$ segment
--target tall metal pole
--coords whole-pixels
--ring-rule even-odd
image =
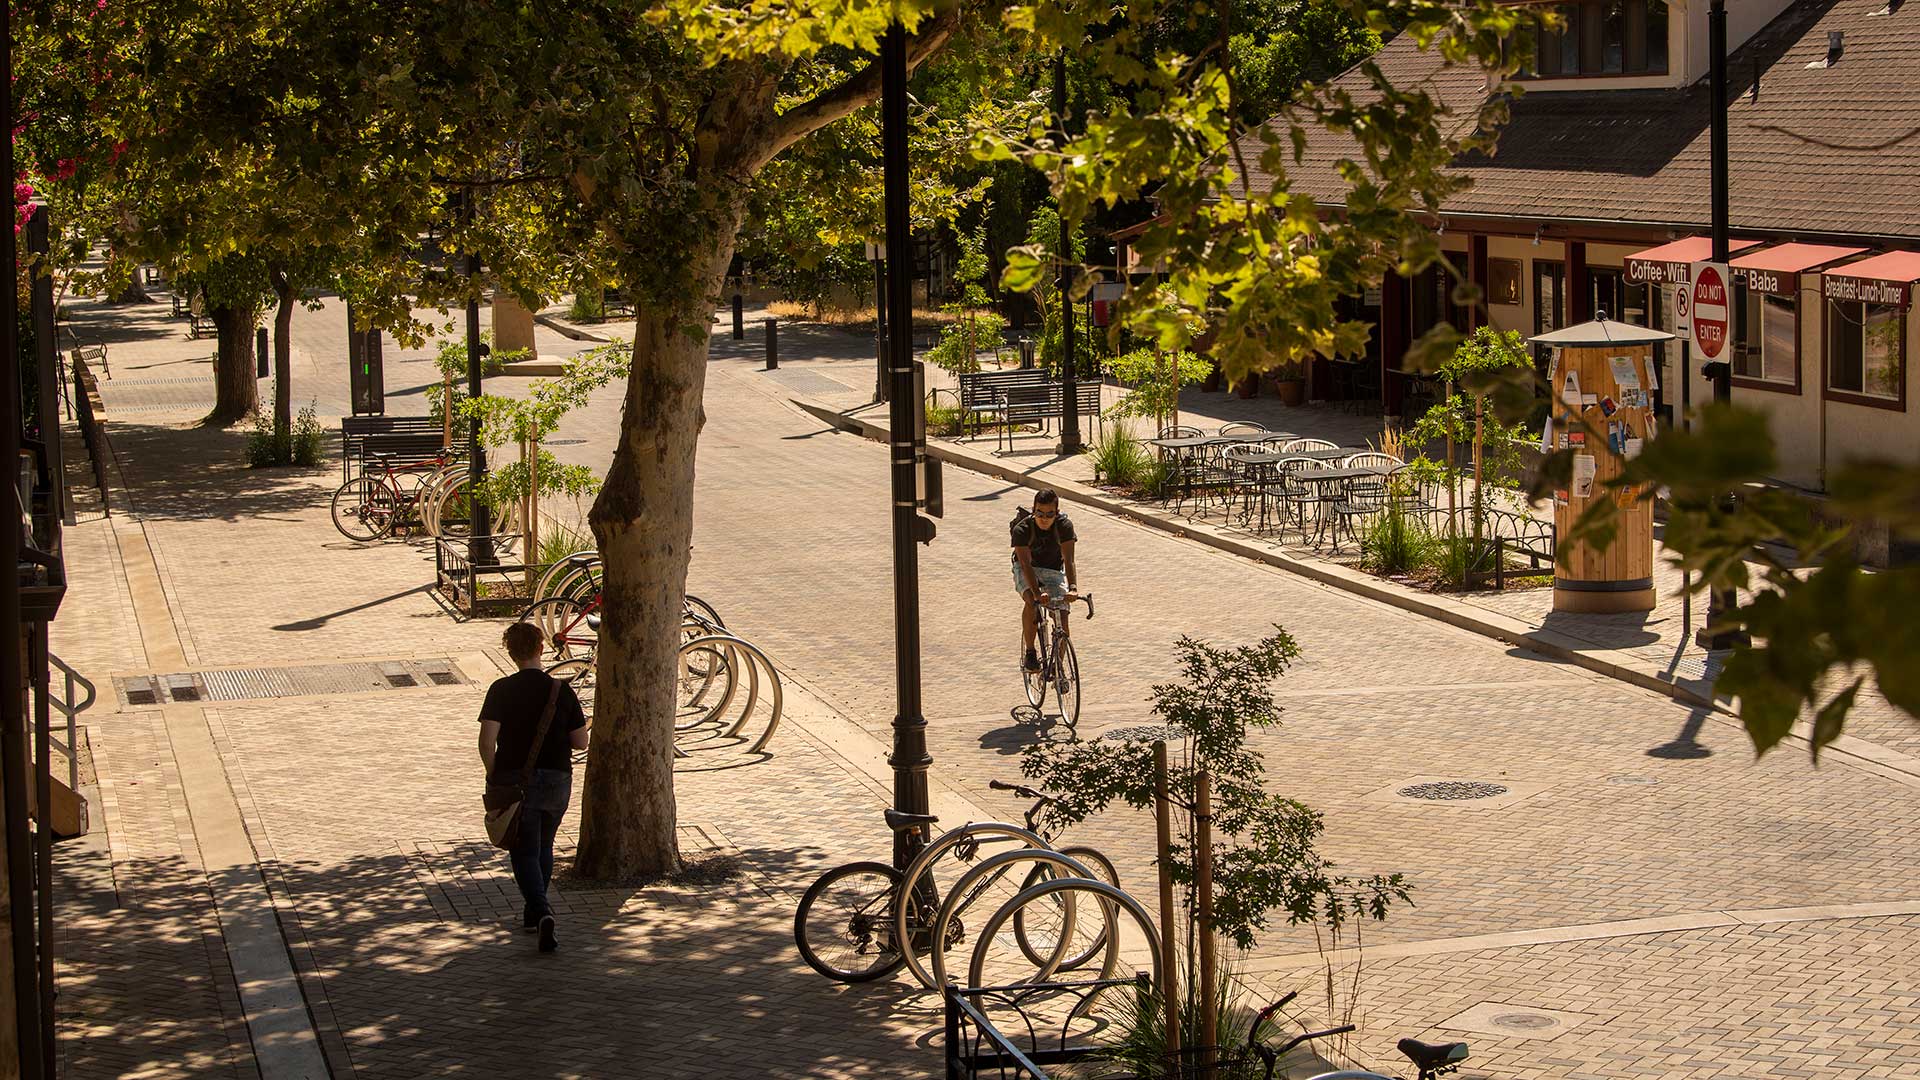
[[[33,1080],[45,1076],[36,947],[33,852],[29,842],[27,788],[29,773],[24,710],[24,649],[18,576],[9,572],[0,588],[0,626],[6,630],[6,641],[0,644],[0,806],[4,812],[4,831],[16,1032],[20,1076]],[[1,228],[8,285],[0,302],[0,462],[6,463],[10,487],[20,448],[21,412],[17,295],[12,283],[17,279],[17,248],[14,230]],[[12,131],[11,7],[0,13],[0,34],[8,48],[0,68],[0,119]],[[10,525],[0,529],[0,565],[18,566],[21,542],[19,518],[9,513]],[[0,145],[0,173],[10,180],[15,174],[12,138]]]
[[[887,402],[890,398],[888,359],[887,289],[886,261],[876,258],[873,262],[876,286],[876,326],[877,372],[875,395],[875,402]]]
[[[1066,214],[1060,214],[1060,296],[1064,403],[1061,438],[1057,450],[1062,455],[1078,453],[1082,448],[1078,407],[1076,350],[1073,326],[1073,305],[1070,298],[1074,267],[1072,233]],[[1054,106],[1059,125],[1059,140],[1063,147],[1067,139],[1067,90],[1065,53],[1063,49],[1056,62],[1054,76]]]
[[[1712,259],[1724,265],[1730,258],[1729,131],[1727,69],[1726,0],[1711,0],[1709,11],[1710,90],[1710,150]],[[1714,589],[1709,592],[1708,626],[1700,631],[1697,641],[1708,649],[1724,649],[1750,640],[1744,633],[1726,630],[1714,631],[1716,624],[1739,603],[1732,589]],[[1724,358],[1706,366],[1712,378],[1713,401],[1723,404],[1731,401],[1731,364]],[[1734,495],[1726,495],[1722,509],[1732,511]]]
[[[482,442],[482,422],[477,412],[469,423],[469,561],[471,566],[487,565],[495,561],[491,535],[490,512],[479,495],[487,471],[485,451]],[[464,264],[470,294],[466,307],[466,339],[468,363],[468,396],[476,401],[483,393],[484,344],[481,337],[478,292],[481,262],[469,235]],[[470,189],[463,193],[463,215],[470,228],[475,214],[475,193]],[[537,552],[526,552],[527,559],[536,558]]]
[[[916,511],[915,440],[920,402],[914,391],[911,303],[913,261],[910,232],[906,33],[897,20],[887,31],[882,52],[883,169],[886,236],[888,367],[891,383],[889,408],[897,709],[890,762],[894,775],[894,805],[903,812],[925,814],[929,807],[927,772],[932,760],[927,749],[922,709],[917,536],[920,525]],[[895,833],[894,864],[904,868],[925,840],[916,832]]]

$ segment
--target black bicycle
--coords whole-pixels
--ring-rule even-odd
[[[1263,1028],[1268,1027],[1274,1015],[1298,995],[1296,990],[1267,1006],[1255,1019],[1249,1030],[1247,1049],[1263,1062],[1265,1080],[1273,1080],[1277,1063],[1295,1048],[1309,1041],[1344,1034],[1355,1030],[1355,1025],[1347,1024],[1326,1030],[1306,1032],[1277,1047],[1271,1046],[1261,1037]],[[1402,1038],[1396,1046],[1412,1063],[1418,1071],[1416,1080],[1435,1080],[1444,1074],[1455,1072],[1470,1054],[1465,1042],[1429,1043],[1410,1038]],[[1396,1080],[1396,1078],[1370,1071],[1349,1069],[1317,1074],[1306,1080]]]
[[[1043,864],[1051,856],[1065,857],[1117,888],[1119,876],[1109,860],[1095,849],[1082,846],[1051,847],[1054,831],[1039,827],[1040,814],[1054,798],[1030,787],[994,780],[988,786],[1032,799],[1023,827],[1003,822],[973,822],[932,835],[936,816],[884,811],[889,830],[932,837],[904,873],[889,864],[865,860],[830,869],[809,887],[797,907],[794,926],[795,942],[806,964],[827,978],[850,983],[880,979],[905,966],[927,988],[937,988],[943,980],[936,970],[946,950],[966,940],[965,916],[1018,865],[1026,865],[1020,891],[1049,879],[1062,868]],[[1065,939],[1058,925],[1022,910],[1014,918],[1015,944],[1036,969],[1067,971],[1089,964],[1104,952],[1107,942],[1104,928],[1090,939]],[[952,899],[942,897],[941,879],[955,884],[977,865],[986,871],[983,849],[994,846],[1031,853],[1031,859],[999,863]]]
[[[1028,703],[1037,710],[1041,709],[1051,692],[1057,704],[1061,721],[1070,728],[1076,727],[1080,706],[1080,679],[1076,658],[1068,632],[1068,618],[1072,604],[1078,600],[1087,603],[1087,619],[1094,617],[1093,594],[1089,592],[1056,600],[1048,597],[1038,606],[1040,623],[1037,643],[1039,664],[1037,670],[1022,669],[1023,682]]]

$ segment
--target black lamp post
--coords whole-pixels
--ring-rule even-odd
[[[1711,0],[1708,17],[1710,62],[1710,148],[1712,261],[1725,265],[1730,260],[1729,129],[1728,108],[1726,14],[1725,0]],[[1697,643],[1708,649],[1725,649],[1751,640],[1744,632],[1717,625],[1739,602],[1732,589],[1714,589],[1709,592],[1708,624],[1696,634]],[[1731,401],[1731,366],[1726,357],[1704,364],[1701,373],[1711,380],[1714,402],[1726,403]],[[1731,511],[1735,497],[1730,494],[1723,500],[1723,508]]]
[[[914,387],[911,308],[912,260],[910,232],[906,33],[897,20],[888,29],[882,48],[882,95],[886,279],[886,356],[890,395],[889,408],[897,710],[893,723],[893,748],[889,761],[894,773],[894,806],[903,812],[925,814],[929,807],[927,772],[932,760],[927,750],[922,705],[917,541],[931,540],[933,524],[916,513],[916,438],[921,404]],[[895,833],[894,864],[904,868],[925,840],[918,832]]]
[[[1072,235],[1066,215],[1063,211],[1060,216],[1060,243],[1061,253],[1060,290],[1063,402],[1062,434],[1056,451],[1063,456],[1078,453],[1082,449],[1077,392],[1077,361],[1073,324],[1073,305],[1070,298],[1074,269]],[[1066,121],[1067,91],[1065,51],[1056,60],[1054,76],[1054,105],[1059,124],[1059,140],[1063,147],[1067,139]]]
[[[486,461],[482,438],[482,422],[477,412],[471,419],[469,430],[469,564],[475,567],[494,563],[489,509],[480,497],[480,489],[486,477]],[[483,367],[487,346],[482,340],[480,328],[478,289],[481,267],[480,259],[469,235],[464,266],[470,292],[465,311],[469,398],[476,400],[483,394]],[[466,224],[471,227],[474,217],[475,192],[469,188],[462,195],[462,209]]]

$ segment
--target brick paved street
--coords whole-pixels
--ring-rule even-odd
[[[678,778],[684,847],[733,868],[720,884],[562,890],[566,949],[542,958],[508,924],[518,908],[502,863],[479,846],[472,719],[500,624],[454,622],[423,588],[433,573],[425,547],[347,544],[326,520],[336,469],[255,474],[238,466],[241,435],[185,428],[199,399],[155,385],[103,389],[137,516],[87,516],[72,534],[75,592],[53,645],[104,688],[88,720],[101,777],[100,842],[60,852],[65,883],[62,1050],[73,1076],[252,1074],[253,1055],[209,881],[161,712],[120,703],[107,676],[164,669],[149,646],[170,639],[193,667],[455,656],[474,685],[206,704],[201,713],[268,888],[322,1049],[334,1076],[922,1077],[938,1074],[937,1016],[901,982],[837,988],[805,970],[790,943],[793,898],[824,865],[884,854],[885,774],[851,745],[885,744],[893,712],[885,450],[830,429],[783,400],[830,381],[856,397],[873,371],[863,338],[796,327],[782,345],[831,358],[760,373],[757,341],[716,340],[702,437],[692,586],[781,663],[804,694],[763,762],[689,762]],[[1347,872],[1407,872],[1418,904],[1365,931],[1354,1056],[1387,1067],[1395,1037],[1468,1038],[1475,1054],[1461,1078],[1918,1077],[1919,790],[1841,761],[1813,769],[1797,749],[1754,761],[1744,731],[1662,696],[1108,515],[1076,507],[1084,581],[1099,597],[1098,617],[1075,627],[1087,697],[1082,735],[1137,722],[1182,633],[1231,644],[1283,624],[1305,653],[1278,685],[1287,725],[1257,737],[1276,787],[1327,814],[1326,852]],[[927,711],[940,796],[1011,816],[1019,806],[986,789],[1042,731],[1015,718],[1017,610],[1007,573],[1005,523],[1026,489],[950,469],[940,537],[921,551]],[[1311,931],[1275,929],[1239,964],[1259,990],[1325,997]],[[1481,1002],[1585,1017],[1551,1039],[1463,1032],[1447,1022]],[[1113,812],[1084,831],[1137,887],[1151,881],[1147,819]],[[1390,792],[1414,777],[1494,780],[1525,797],[1483,808],[1395,800]],[[620,404],[609,390],[562,428],[561,457],[604,466]],[[199,346],[158,335],[115,345],[116,373],[148,370]],[[333,339],[317,322],[296,339],[321,358]],[[341,399],[317,362],[308,383],[323,402]]]

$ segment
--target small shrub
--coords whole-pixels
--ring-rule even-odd
[[[536,562],[541,565],[552,565],[577,552],[597,549],[597,544],[590,531],[576,528],[556,522],[543,521],[541,525],[540,548]]]
[[[598,289],[584,289],[575,293],[567,312],[567,320],[578,322],[599,322],[605,319],[603,292]]]
[[[1434,555],[1434,539],[1420,522],[1398,506],[1390,504],[1386,510],[1373,518],[1366,526],[1361,539],[1363,558],[1370,569],[1380,573],[1402,573],[1428,565]]]
[[[1141,485],[1151,467],[1155,464],[1153,456],[1140,441],[1122,426],[1117,425],[1089,450],[1097,477],[1104,477],[1108,483],[1121,487],[1136,487]]]
[[[318,421],[313,403],[301,409],[289,431],[277,430],[270,412],[258,412],[254,415],[253,428],[248,437],[246,455],[249,468],[262,468],[292,465],[309,466],[320,464],[324,455],[325,433]]]
[[[1491,570],[1497,549],[1492,538],[1484,537],[1477,540],[1468,533],[1437,538],[1434,563],[1442,578],[1449,583],[1465,586],[1469,572],[1486,572]]]
[[[1163,499],[1170,495],[1178,480],[1178,471],[1174,461],[1171,457],[1152,454],[1151,459],[1141,475],[1140,486],[1143,493],[1152,499]]]
[[[946,406],[928,405],[925,410],[926,427],[929,434],[938,435],[959,435],[962,429],[963,414],[959,406]]]

